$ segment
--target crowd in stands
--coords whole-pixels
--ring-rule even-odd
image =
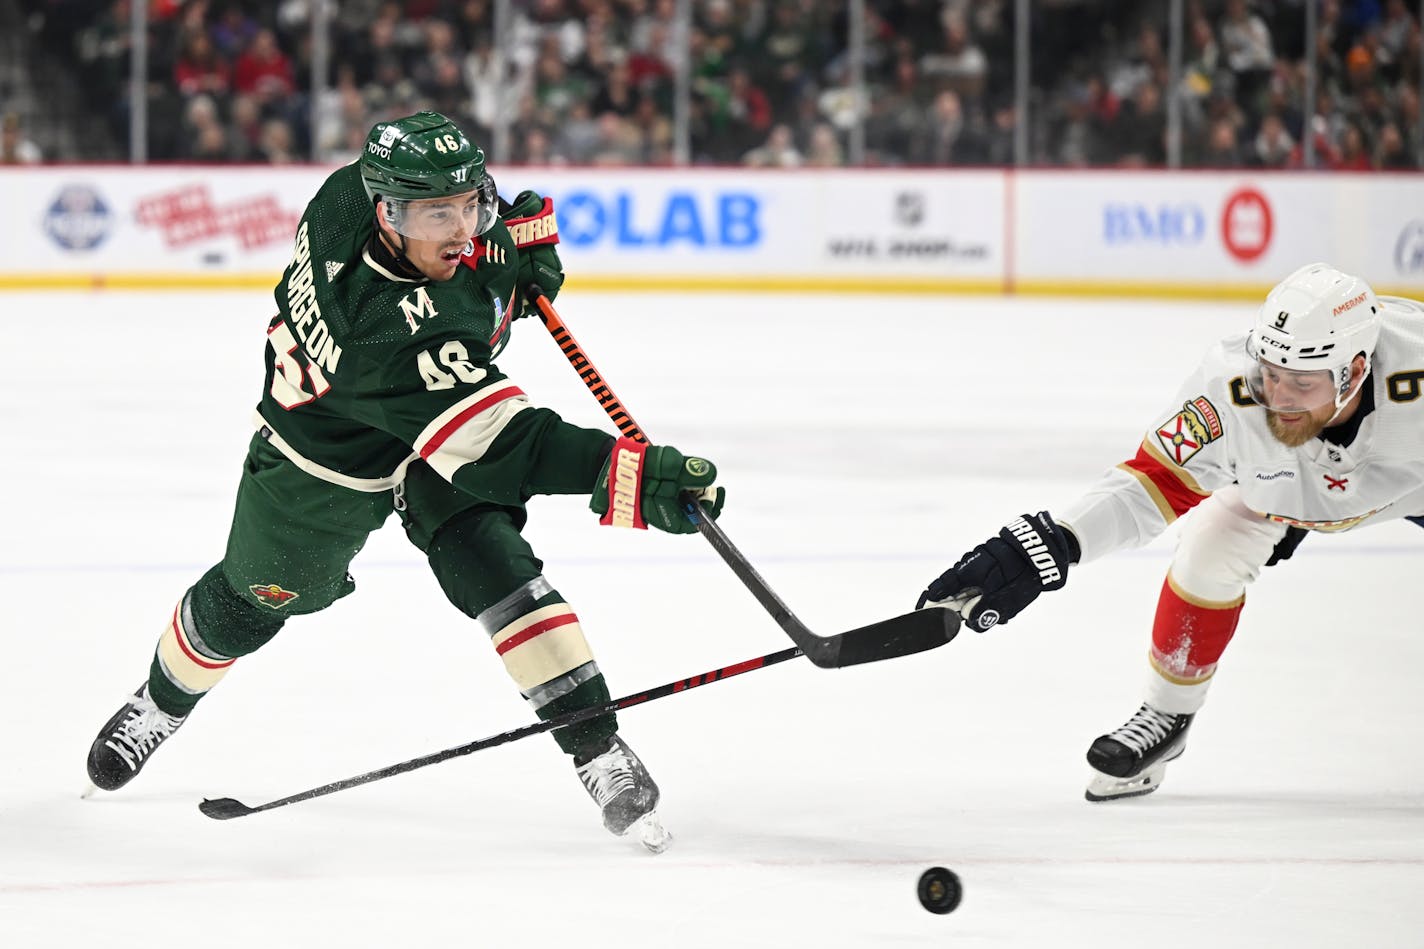
[[[850,50],[849,4],[838,0],[691,0],[692,28],[684,38],[675,29],[676,0],[510,0],[512,27],[496,48],[493,0],[343,0],[331,3],[330,73],[320,93],[312,94],[311,0],[150,0],[148,158],[155,161],[276,163],[349,160],[373,122],[426,107],[450,114],[488,148],[499,116],[508,120],[509,163],[597,165],[669,164],[674,161],[676,75],[685,68],[690,79],[689,128],[693,163],[790,167],[847,165],[853,129],[861,126],[866,164],[931,166],[1011,164],[1019,121],[1027,121],[1030,163],[1053,166],[1163,166],[1169,154],[1168,115],[1174,96],[1181,108],[1181,154],[1184,167],[1301,168],[1307,141],[1319,168],[1418,169],[1421,155],[1419,22],[1416,5],[1394,0],[1186,0],[1183,70],[1174,82],[1167,57],[1167,1],[1033,0],[1030,115],[1015,111],[1014,0],[865,0],[863,73],[869,95],[858,94]],[[46,49],[69,60],[116,141],[127,135],[131,0],[26,0]],[[1306,50],[1306,3],[1318,9],[1317,47]],[[1315,62],[1315,107],[1305,109],[1308,58]]]

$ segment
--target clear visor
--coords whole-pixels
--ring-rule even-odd
[[[1252,398],[1259,404],[1274,411],[1285,414],[1307,413],[1326,406],[1335,405],[1338,392],[1334,371],[1328,370],[1298,371],[1285,369],[1268,362],[1254,361],[1245,375]]]
[[[474,190],[459,195],[414,200],[383,197],[382,202],[386,223],[398,233],[413,240],[461,244],[486,231],[494,224],[498,214],[498,197],[494,181],[488,174]]]

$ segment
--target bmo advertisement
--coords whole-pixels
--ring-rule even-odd
[[[1015,270],[1023,291],[1052,288],[1122,292],[1138,287],[1147,292],[1200,296],[1237,289],[1253,294],[1304,263],[1321,260],[1366,276],[1383,291],[1415,292],[1424,285],[1424,175],[1292,173],[1259,175],[1208,172],[1144,173],[1102,171],[1074,173],[1027,172],[1016,174],[1014,226]]]

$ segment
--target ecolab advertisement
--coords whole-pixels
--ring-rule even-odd
[[[1424,289],[1424,176],[1186,172],[947,170],[636,170],[494,169],[506,198],[527,187],[553,196],[570,284],[589,289],[681,286],[733,290],[1211,295],[1257,295],[1300,264],[1320,259],[1367,276],[1383,292],[1417,293]],[[0,288],[270,286],[289,260],[296,221],[331,168],[57,166],[0,169],[0,191],[11,214],[0,241]]]

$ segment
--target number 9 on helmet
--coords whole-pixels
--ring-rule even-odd
[[[359,171],[368,197],[380,206],[384,221],[396,232],[417,240],[448,240],[463,233],[464,240],[487,231],[498,218],[498,198],[494,180],[485,171],[485,156],[450,119],[436,112],[422,112],[372,126],[359,160]]]

